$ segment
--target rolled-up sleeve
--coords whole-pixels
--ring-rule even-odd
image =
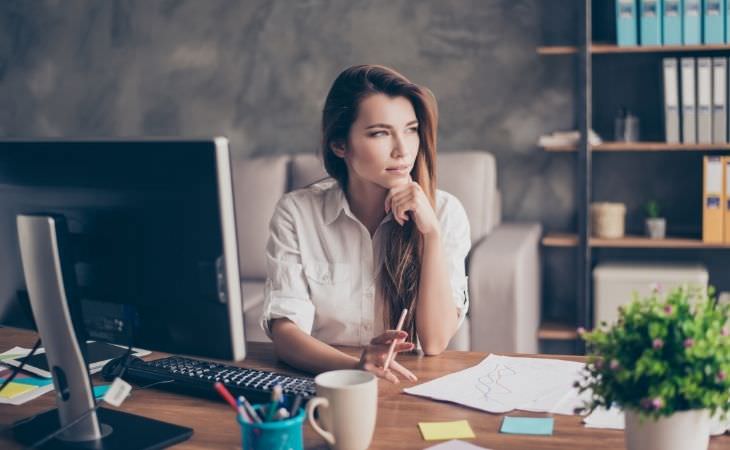
[[[264,302],[261,325],[266,334],[271,338],[271,332],[270,323],[272,319],[283,318],[289,319],[307,334],[311,334],[314,320],[315,308],[310,297],[303,269],[295,219],[293,202],[288,196],[284,196],[277,205],[269,226],[270,231],[266,249],[266,270],[267,276],[264,292]]]
[[[461,326],[468,311],[469,305],[468,280],[465,266],[466,258],[471,248],[470,227],[467,215],[460,201],[452,195],[447,196],[440,219],[443,239],[443,245],[452,291],[452,297],[458,312],[458,323],[457,328]]]

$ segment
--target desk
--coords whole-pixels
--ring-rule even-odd
[[[379,384],[378,414],[376,429],[371,449],[422,449],[439,442],[423,440],[417,427],[418,421],[437,421],[468,420],[477,437],[468,441],[478,445],[496,450],[517,449],[590,449],[595,450],[624,449],[623,432],[614,430],[585,429],[577,416],[555,416],[554,436],[540,437],[505,435],[497,433],[503,416],[481,412],[452,404],[436,402],[402,393],[401,389],[412,384],[403,382],[397,386],[381,380]],[[150,389],[133,392],[120,409],[132,413],[195,428],[193,438],[175,447],[181,449],[240,448],[240,435],[233,413],[225,403]],[[475,365],[485,357],[485,353],[448,351],[437,357],[427,357],[415,355],[399,355],[398,360],[417,375],[420,383]],[[22,406],[0,405],[0,424],[5,425],[55,406],[55,396],[49,393]],[[239,365],[296,374],[292,369],[276,361],[270,344],[250,344],[247,359]],[[0,330],[0,351],[15,345],[30,347],[34,344],[35,334],[25,331],[4,328]],[[309,426],[305,426],[305,449],[327,449],[325,443]],[[730,449],[730,436],[711,438],[710,450]],[[0,447],[9,449],[21,446],[2,436]],[[153,359],[165,355],[154,353],[146,358]],[[514,412],[509,415],[529,416],[529,413]],[[348,353],[357,354],[357,349],[345,349]],[[581,360],[579,356],[564,359]]]

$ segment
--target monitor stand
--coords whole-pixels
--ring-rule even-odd
[[[108,408],[99,408],[95,413],[101,428],[101,439],[96,439],[85,441],[72,441],[56,438],[50,440],[39,449],[79,450],[117,450],[140,449],[157,449],[170,446],[188,439],[194,434],[192,429]],[[59,429],[60,425],[58,409],[53,409],[39,415],[28,421],[22,423],[14,428],[14,436],[16,440],[25,446],[29,446]]]
[[[64,217],[51,215],[17,215],[19,241],[26,284],[35,321],[44,346],[55,389],[57,408],[32,418],[19,421],[14,428],[16,439],[23,444],[30,445],[75,421],[80,420],[40,448],[87,449],[154,449],[166,447],[188,439],[193,433],[192,429],[105,408],[92,411],[96,404],[91,388],[92,384],[82,351],[83,322],[80,316],[73,265],[68,256],[68,231]]]

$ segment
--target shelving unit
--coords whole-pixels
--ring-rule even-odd
[[[573,342],[577,354],[585,351],[575,329],[579,327],[590,328],[593,324],[592,277],[593,266],[605,252],[615,252],[621,249],[641,249],[652,253],[667,251],[691,255],[706,255],[706,251],[730,251],[730,244],[705,244],[692,227],[687,236],[670,236],[665,239],[653,240],[643,236],[628,235],[620,239],[599,239],[591,237],[589,216],[590,204],[593,200],[594,164],[593,153],[601,153],[600,165],[612,161],[613,155],[629,154],[631,158],[657,158],[664,154],[685,154],[684,158],[700,158],[702,154],[717,152],[730,152],[730,144],[690,144],[657,142],[659,118],[662,113],[660,104],[656,104],[657,111],[644,109],[649,128],[653,127],[653,141],[631,142],[606,142],[596,145],[589,144],[586,138],[588,130],[606,131],[608,116],[604,112],[616,106],[606,96],[640,95],[641,90],[617,81],[615,85],[606,87],[606,69],[613,70],[625,79],[661,84],[660,60],[665,57],[730,55],[730,44],[675,46],[644,46],[620,47],[612,43],[593,42],[593,8],[602,17],[600,10],[606,6],[599,0],[578,0],[580,18],[577,45],[543,46],[537,48],[537,54],[549,57],[568,57],[577,71],[576,84],[576,121],[581,140],[575,144],[543,147],[545,152],[568,154],[575,156],[576,172],[575,183],[577,218],[575,229],[547,233],[542,239],[543,248],[556,252],[571,252],[575,258],[575,297],[577,302],[575,320],[565,323],[545,320],[538,333],[540,340]],[[620,62],[622,68],[644,67],[644,73],[622,72],[614,67]],[[594,86],[593,64],[599,64],[597,81],[602,86]],[[657,79],[645,70],[655,62],[657,69]],[[599,104],[594,107],[594,93]],[[597,118],[596,128],[593,121]]]

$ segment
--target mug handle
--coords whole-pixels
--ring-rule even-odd
[[[328,399],[321,397],[316,397],[307,401],[307,414],[308,420],[313,429],[330,445],[335,445],[335,440],[333,434],[321,428],[314,417],[314,412],[317,407],[321,405],[326,408],[329,407],[329,403]]]

